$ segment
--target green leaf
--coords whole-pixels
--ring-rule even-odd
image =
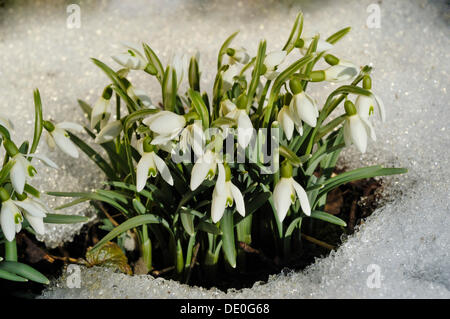
[[[194,221],[195,216],[190,213],[190,209],[186,208],[182,208],[180,211],[180,217],[183,227],[188,235],[191,236],[193,236],[195,234],[195,230]]]
[[[83,111],[88,117],[88,121],[89,120],[91,119],[92,107],[87,103],[82,100],[78,99],[77,101],[78,101],[80,107]]]
[[[214,127],[219,127],[223,125],[229,126],[232,127],[238,124],[236,122],[234,119],[225,117],[220,117],[218,118],[212,122],[211,126]]]
[[[10,159],[2,168],[0,172],[0,184],[4,183],[8,177],[9,175],[10,170],[11,170],[15,163],[15,161]]]
[[[161,82],[162,82],[164,75],[164,70],[162,65],[159,59],[155,53],[147,44],[143,43],[143,45],[144,51],[149,63],[153,65],[156,68],[157,72],[156,76],[160,83]]]
[[[124,232],[130,229],[135,228],[142,225],[149,224],[161,224],[167,228],[171,234],[172,232],[169,225],[165,220],[158,216],[151,214],[144,214],[146,215],[141,215],[133,217],[127,220],[115,228],[99,241],[91,250],[92,254],[94,252],[108,242]]]
[[[222,235],[222,231],[214,224],[211,223],[204,220],[202,220],[198,223],[197,228],[197,230],[199,230],[215,235]]]
[[[30,154],[35,152],[39,143],[43,128],[42,119],[43,118],[42,113],[42,104],[39,91],[37,88],[34,92],[35,115],[35,123],[33,140],[32,145],[30,149]]]
[[[134,208],[136,212],[138,212],[140,214],[145,214],[147,210],[143,204],[136,198],[134,198],[132,202]]]
[[[292,51],[295,47],[295,43],[297,42],[301,35],[303,27],[303,12],[298,12],[297,16],[290,34],[288,39],[286,43],[283,48],[283,50],[287,51],[288,53]]]
[[[300,166],[302,163],[307,161],[308,159],[309,161],[310,156],[303,157],[303,155],[300,159],[295,153],[285,146],[284,145],[280,145],[279,148],[279,154],[289,161],[293,166]]]
[[[27,282],[28,280],[28,279],[18,276],[10,272],[0,269],[0,278],[12,281],[21,282]]]
[[[203,100],[199,92],[193,91],[192,89],[188,89],[188,94],[192,102],[192,104],[195,110],[200,117],[202,121],[203,127],[205,130],[209,128],[209,113],[208,109]]]
[[[351,29],[351,27],[347,27],[338,31],[326,39],[326,41],[332,44],[334,44],[337,42],[348,33]]]
[[[0,264],[0,270],[6,271],[25,278],[39,283],[45,284],[49,284],[49,280],[42,274],[30,266],[19,262],[9,261],[2,261]]]
[[[59,206],[55,208],[55,210],[59,210],[74,206],[86,201],[89,201],[89,198],[79,198],[70,202]]]
[[[217,67],[218,71],[221,67],[222,65],[222,60],[223,56],[226,52],[227,49],[232,41],[239,32],[240,31],[236,31],[225,40],[221,47],[219,51],[218,58],[218,62]]]
[[[254,66],[252,74],[252,77],[248,90],[247,98],[248,97],[246,109],[247,109],[247,113],[249,111],[253,101],[257,88],[259,84],[259,80],[261,75],[261,71],[263,67],[264,63],[266,48],[266,41],[264,40],[260,42],[258,49],[255,66]]]
[[[345,227],[347,226],[346,222],[339,218],[326,212],[320,211],[314,210],[316,211],[312,211],[310,216],[308,217],[318,219],[334,224]]]
[[[55,224],[70,224],[86,222],[90,219],[89,218],[84,216],[73,215],[53,214],[47,214],[47,215],[44,219],[44,223]]]
[[[135,122],[155,113],[159,112],[159,110],[155,109],[140,109],[128,115],[124,118],[123,125],[125,129],[126,133],[132,126]]]
[[[233,211],[229,209],[226,209],[220,223],[221,228],[222,232],[223,248],[222,246],[224,252],[225,258],[231,267],[234,268],[236,267],[236,256],[235,237],[233,223]]]
[[[352,181],[379,176],[385,176],[389,175],[402,174],[407,172],[407,169],[401,168],[384,168],[378,165],[376,166],[366,167],[357,169],[340,174],[327,180],[323,184],[323,188],[321,188],[317,197],[319,198],[325,194],[341,185]]]

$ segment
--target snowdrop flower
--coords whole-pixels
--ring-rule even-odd
[[[80,125],[75,123],[67,122],[63,122],[56,124],[54,124],[48,121],[44,121],[43,126],[48,131],[47,138],[47,143],[51,149],[56,146],[62,151],[71,157],[78,158],[79,154],[77,148],[74,143],[70,140],[69,136],[66,130],[71,130],[77,132],[81,132],[84,128]]]
[[[334,45],[324,40],[320,39],[319,38],[317,45],[316,52],[319,53],[325,51],[331,50],[334,46]],[[302,38],[303,44],[300,48],[301,53],[304,54],[306,53],[311,44],[313,40],[313,37],[307,37],[303,39]]]
[[[284,105],[280,111],[279,112],[277,117],[277,121],[279,122],[286,136],[287,140],[291,139],[293,134],[295,123],[294,124],[294,119],[287,105]]]
[[[32,177],[36,172],[35,168],[31,164],[25,157],[34,157],[39,159],[46,165],[53,168],[59,168],[56,164],[44,155],[34,154],[21,154],[18,149],[16,145],[10,140],[4,140],[4,146],[6,151],[11,158],[14,163],[10,171],[10,177],[11,183],[14,189],[18,194],[22,194],[28,177]]]
[[[144,70],[148,64],[146,60],[142,54],[135,48],[130,45],[126,44],[124,45],[127,50],[127,52],[119,54],[112,56],[112,59],[119,64],[124,67],[129,69],[138,70]]]
[[[290,206],[295,203],[297,196],[300,202],[300,205],[304,213],[309,216],[311,212],[310,204],[306,193],[302,186],[292,178],[292,167],[289,163],[285,163],[281,168],[281,177],[274,189],[273,194],[273,200],[277,216],[279,221],[282,223],[286,216]]]
[[[269,80],[273,80],[279,73],[280,72],[276,72],[277,68],[284,60],[288,52],[284,51],[275,51],[270,53],[265,57],[264,62],[263,75]]]
[[[22,227],[23,217],[19,209],[10,198],[9,194],[4,188],[0,188],[0,195],[2,203],[1,207],[0,216],[0,223],[3,233],[5,237],[8,241],[13,241],[15,237],[15,233],[19,233]]]
[[[173,112],[169,111],[161,111],[156,113],[149,116],[143,120],[143,123],[149,127],[151,131],[157,134],[157,135],[152,142],[153,145],[165,144],[166,143],[174,138],[179,135],[186,125],[186,120],[183,115],[179,115]]]
[[[241,216],[245,217],[245,207],[243,198],[242,194],[238,188],[231,182],[231,172],[229,167],[220,163],[218,166],[218,177],[213,193],[212,197],[211,210],[211,217],[213,222],[216,223],[221,219],[224,213],[226,207],[231,207],[235,202],[237,211]]]
[[[91,114],[91,128],[94,129],[96,125],[100,122],[100,128],[103,128],[107,124],[111,114],[110,107],[110,101],[112,94],[112,88],[108,85],[103,92],[102,96],[98,99],[93,108]]]
[[[339,82],[351,80],[358,75],[359,69],[357,66],[350,62],[346,61],[339,61],[339,63],[330,67],[324,71],[325,80],[331,82]]]
[[[156,109],[156,108],[152,103],[151,98],[142,90],[135,89],[134,91],[137,103],[147,108]]]
[[[238,142],[241,147],[246,148],[250,142],[253,134],[253,126],[249,116],[248,115],[246,109],[246,104],[247,99],[245,95],[238,98],[238,107],[229,107],[233,109],[225,115],[228,118],[235,120],[237,124],[237,132]]]
[[[20,200],[14,201],[14,204],[19,207],[22,211],[25,217],[33,228],[38,234],[44,234],[45,232],[44,224],[43,219],[47,214],[51,212],[49,208],[45,204],[41,202],[36,199],[32,199],[26,196]]]
[[[344,136],[345,144],[348,145],[354,144],[361,153],[366,153],[368,135],[374,141],[376,140],[376,136],[373,128],[371,124],[368,120],[363,117],[359,115],[354,104],[350,101],[345,101],[345,108],[347,115],[344,125]]]
[[[95,139],[95,143],[100,144],[108,142],[113,140],[120,135],[121,132],[123,127],[122,128],[122,123],[120,120],[116,120],[107,124],[107,125],[102,128],[98,134]]]
[[[164,180],[170,185],[173,185],[173,179],[169,169],[165,162],[156,154],[154,146],[150,144],[150,139],[146,138],[142,142],[142,147],[141,158],[137,164],[136,173],[137,182],[136,185],[137,191],[139,192],[143,190],[146,184],[146,182],[149,176],[156,177],[159,172]]]
[[[218,155],[211,150],[209,148],[203,155],[198,158],[192,169],[191,174],[190,188],[193,190],[197,189],[202,183],[207,178],[211,180],[213,179],[216,173],[217,165],[219,161]]]
[[[293,96],[289,106],[290,113],[296,125],[300,128],[301,126],[301,121],[303,121],[312,127],[315,127],[317,122],[317,118],[319,115],[318,109],[315,100],[303,91],[300,81],[294,79],[290,81],[290,86]],[[299,130],[300,135],[301,130]]]
[[[375,112],[375,104],[377,107],[377,111],[380,118],[382,122],[385,122],[385,111],[384,104],[380,98],[372,92],[371,96],[358,95],[357,100],[356,98],[355,104],[358,115],[366,120],[368,120],[370,116]],[[371,90],[371,80],[369,75],[365,75],[363,79],[363,88],[367,90]]]
[[[193,151],[196,156],[200,156],[203,155],[203,144],[205,140],[205,134],[204,134],[201,121],[196,120],[193,124],[188,125],[181,133],[180,138],[180,146],[182,151],[185,152],[192,146]]]
[[[245,48],[241,47],[235,49],[231,48],[228,48],[226,51],[227,54],[230,58],[230,64],[238,63],[245,64],[249,62],[250,58],[250,57]]]

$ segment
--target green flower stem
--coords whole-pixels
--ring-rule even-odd
[[[5,260],[9,261],[13,261],[17,262],[17,248],[16,239],[12,240],[14,241],[5,241]]]
[[[143,258],[148,271],[152,271],[152,248],[151,241],[148,235],[148,230],[147,225],[142,225],[142,246],[141,246]]]

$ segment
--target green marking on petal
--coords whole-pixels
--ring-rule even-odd
[[[15,224],[20,224],[23,220],[23,218],[21,214],[20,213],[16,213],[14,216],[14,220]]]

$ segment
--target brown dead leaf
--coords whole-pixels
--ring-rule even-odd
[[[132,270],[128,263],[128,259],[127,258],[121,249],[117,244],[112,242],[108,242],[93,253],[90,253],[90,248],[86,254],[86,260],[89,266],[103,266],[113,268],[130,275],[132,274]]]

